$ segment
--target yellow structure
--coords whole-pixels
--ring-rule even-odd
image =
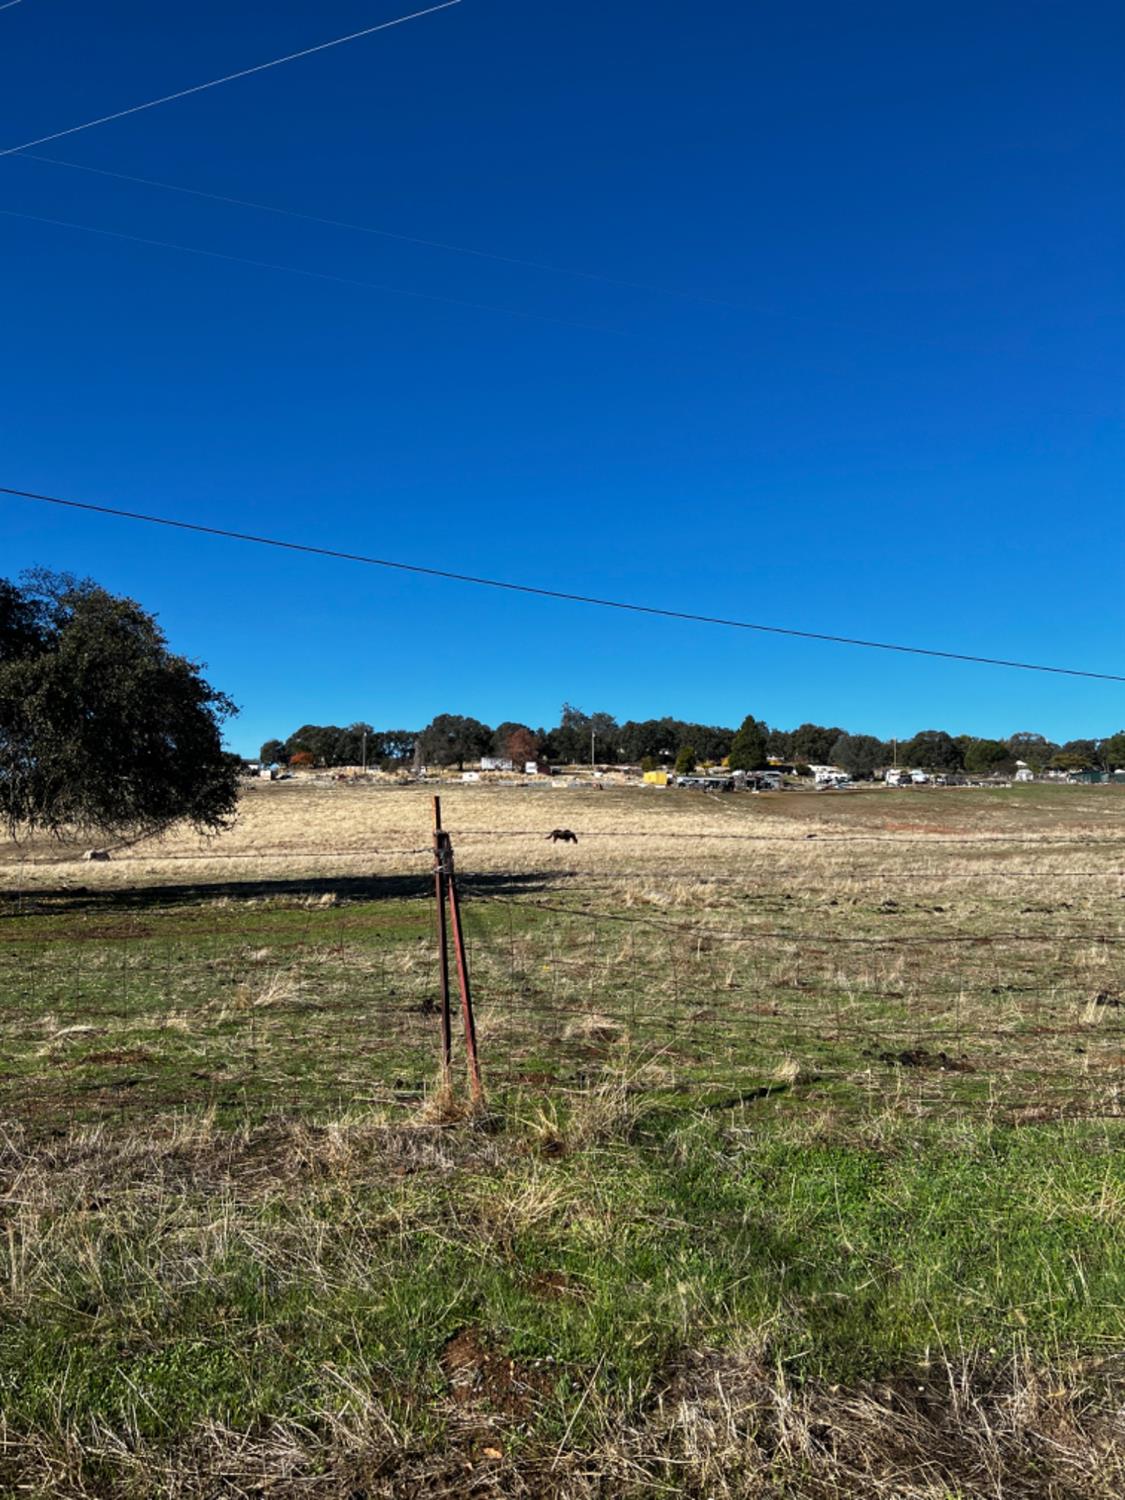
[[[658,771],[651,771],[643,773],[643,779],[645,783],[656,786],[667,787],[669,783],[669,773],[665,771],[660,770]]]

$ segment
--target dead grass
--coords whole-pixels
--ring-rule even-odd
[[[181,836],[78,867],[47,845],[0,856],[0,889],[21,893],[0,969],[7,1096],[26,1102],[27,1123],[0,1125],[0,1354],[20,1372],[45,1328],[59,1327],[34,1421],[0,1398],[0,1492],[106,1500],[489,1495],[567,1500],[684,1495],[703,1500],[1114,1500],[1125,1491],[1120,1371],[1111,1356],[1123,1298],[1088,1246],[1113,1239],[1125,1215],[1114,1122],[1125,1110],[1125,796],[1113,788],[711,799],[630,791],[442,789],[462,877],[490,1110],[434,1079],[433,958],[428,915],[417,903],[372,901],[380,877],[429,873],[427,790],[286,784],[249,789],[235,831],[210,845]],[[181,1398],[151,1372],[187,1328],[186,1389],[198,1364],[253,1352],[279,1381],[254,1415],[235,1422],[221,1368],[197,1419],[162,1440],[146,1401],[174,1423]],[[878,1314],[887,1378],[822,1379],[804,1357],[846,1319],[857,1369]],[[72,1372],[105,1355],[137,1385],[112,1419]],[[996,1281],[958,1302],[1019,1216],[1029,1220]],[[894,1301],[918,1263],[924,1306]],[[543,833],[561,822],[579,832],[578,846],[550,846]],[[929,1150],[927,1180],[906,1180],[916,1153]],[[1032,1290],[1006,1307],[1007,1283],[1022,1276]],[[376,880],[365,896],[345,888],[350,876]],[[1070,1120],[1107,1117],[1080,1138]],[[739,1301],[761,1276],[761,1302]]]
[[[796,792],[764,797],[710,797],[615,788],[599,793],[545,782],[536,787],[442,786],[444,821],[455,837],[459,868],[468,871],[580,870],[593,873],[629,860],[648,868],[683,868],[689,882],[679,896],[663,877],[650,898],[657,904],[697,901],[697,880],[731,871],[767,873],[780,865],[794,874],[834,879],[861,865],[874,874],[891,858],[923,866],[936,855],[949,880],[980,869],[980,853],[955,841],[1009,837],[1015,824],[1028,844],[985,849],[997,872],[1016,855],[1021,865],[1083,868],[1083,859],[1110,855],[1105,871],[1120,873],[1121,840],[1125,838],[1125,794],[1116,788],[1035,787],[1025,796],[995,790],[863,791],[839,798]],[[81,865],[78,850],[43,841],[0,849],[0,889],[33,891],[62,883],[97,889],[134,885],[287,880],[312,876],[425,873],[429,868],[430,788],[415,786],[295,783],[246,787],[233,830],[212,840],[181,832],[123,849],[107,864]],[[579,845],[544,846],[545,835],[561,818],[579,833]],[[855,833],[879,841],[856,847],[845,840]],[[737,843],[749,833],[761,844]]]

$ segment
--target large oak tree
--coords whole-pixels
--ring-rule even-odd
[[[18,584],[0,580],[0,815],[13,837],[39,830],[57,835],[87,833],[130,838],[184,821],[205,832],[216,832],[229,822],[237,803],[239,760],[222,748],[221,722],[238,711],[230,699],[203,679],[201,665],[171,651],[156,619],[130,598],[116,597],[89,581],[35,571]]]

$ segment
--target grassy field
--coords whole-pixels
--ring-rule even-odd
[[[285,783],[249,788],[236,828],[211,844],[184,837],[118,851],[103,865],[50,845],[0,850],[0,1193],[0,1492],[49,1496],[657,1496],[1112,1497],[1125,1490],[1125,1287],[1122,1083],[1125,1063],[1125,793],[1115,788],[1019,787],[725,797],[628,789],[448,787],[442,805],[458,858],[488,1100],[477,1113],[438,1090],[429,795],[423,788]],[[553,827],[573,828],[577,846],[547,842]]]

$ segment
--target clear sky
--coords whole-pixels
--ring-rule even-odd
[[[355,43],[37,148],[43,155],[386,231],[371,235],[15,157],[0,159],[0,483],[454,569],[781,625],[1119,672],[1124,661],[1122,349],[1125,9],[1108,3],[760,4],[753,0],[467,0]],[[0,500],[0,575],[37,563],[87,574],[157,611],[171,639],[244,707],[231,742],[246,752],[306,721],[418,726],[440,710],[553,723],[562,700],[628,717],[828,722],[889,736],[932,726],[996,736],[1024,728],[1067,739],[1125,725],[1125,688],[620,616]],[[408,12],[393,0],[196,0],[190,7],[139,0],[26,0],[0,13],[0,149]],[[211,252],[209,257],[12,216],[36,216]]]

